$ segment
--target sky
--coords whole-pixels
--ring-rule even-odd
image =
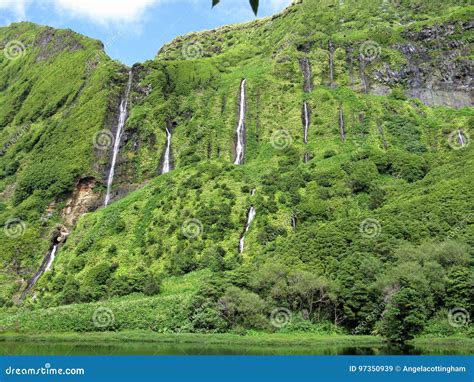
[[[177,36],[191,32],[214,28],[223,25],[248,21],[255,18],[247,0],[221,0],[220,4],[211,10],[211,0],[0,0],[0,27],[18,21],[29,21],[58,28],[68,28],[85,35],[101,40],[105,45],[107,53],[112,57],[128,65],[154,58],[159,48]],[[280,11],[290,4],[292,0],[261,0],[258,17],[265,17]]]

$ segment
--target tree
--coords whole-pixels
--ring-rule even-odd
[[[257,14],[259,5],[259,0],[249,0],[249,2],[255,15]],[[212,5],[213,7],[221,2],[219,1],[221,0],[212,0]]]
[[[401,289],[393,295],[383,315],[382,334],[392,343],[402,344],[411,339],[423,329],[425,322],[427,318],[423,308],[423,301],[419,293],[410,287],[406,287]]]

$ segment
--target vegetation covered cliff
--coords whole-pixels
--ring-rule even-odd
[[[0,324],[8,329],[69,331],[139,328],[161,331],[295,330],[381,333],[398,342],[424,330],[445,334],[469,330],[466,325],[450,325],[454,318],[466,318],[472,310],[473,199],[472,195],[474,160],[469,138],[474,115],[472,109],[472,7],[459,1],[329,1],[305,0],[268,19],[182,36],[161,48],[155,59],[133,66],[127,121],[120,142],[110,205],[102,208],[121,103],[125,93],[129,69],[105,56],[100,43],[74,33],[23,23],[0,29],[0,63],[1,223],[5,228],[0,237],[2,268],[0,275],[2,310]],[[51,269],[25,294],[28,282],[43,265],[54,244],[59,249]],[[243,115],[245,138],[244,164],[235,166],[236,130]],[[97,325],[97,312],[106,314],[108,325]],[[161,176],[166,153],[172,171]],[[245,233],[244,250],[238,244]],[[256,217],[247,219],[252,206]]]

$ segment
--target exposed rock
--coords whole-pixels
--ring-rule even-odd
[[[72,194],[71,198],[67,201],[66,205],[61,214],[66,224],[70,226],[74,225],[80,216],[98,206],[99,199],[99,195],[93,192],[96,181],[92,176],[79,180]]]

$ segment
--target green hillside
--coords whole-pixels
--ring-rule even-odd
[[[300,0],[275,17],[183,36],[162,47],[153,61],[133,65],[128,115],[118,157],[110,205],[102,209],[119,111],[130,69],[106,57],[99,42],[69,31],[21,23],[0,29],[0,109],[0,224],[6,228],[0,234],[2,269],[0,273],[0,326],[9,331],[78,331],[144,329],[160,332],[293,331],[382,335],[399,342],[421,333],[445,335],[460,333],[472,335],[472,328],[464,322],[472,312],[473,196],[474,157],[469,138],[473,124],[471,78],[474,7],[459,1],[342,1]],[[241,82],[245,78],[245,164],[234,165]],[[55,243],[59,248],[53,265],[29,291],[24,291]],[[167,143],[166,129],[171,132],[171,172],[161,175]],[[239,252],[239,241],[245,230],[250,206],[257,212],[245,236],[244,250]],[[97,309],[106,315],[106,325],[97,325]],[[308,138],[305,143],[305,115],[309,117]],[[8,50],[12,41],[21,43],[19,50]]]

